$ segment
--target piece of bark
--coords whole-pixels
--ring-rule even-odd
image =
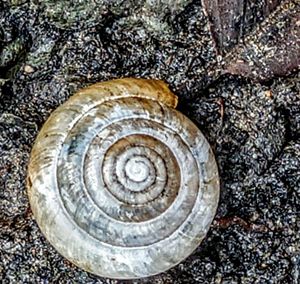
[[[278,76],[285,76],[289,74],[293,71],[299,68],[300,62],[300,0],[286,1],[279,6],[262,25],[256,28],[250,35],[245,38],[243,42],[231,51],[225,58],[225,72],[251,78],[258,81],[265,81]]]
[[[251,31],[255,25],[267,17],[277,6],[282,1],[280,0],[228,0],[201,0],[206,14],[209,19],[211,32],[216,45],[216,48],[219,54],[224,54],[230,50],[243,36]]]

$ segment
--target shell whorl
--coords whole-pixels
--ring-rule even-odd
[[[216,211],[219,195],[219,181],[216,163],[208,143],[198,128],[186,117],[174,109],[177,104],[177,98],[162,81],[126,78],[96,84],[79,91],[51,115],[40,132],[32,151],[28,175],[28,193],[33,212],[42,231],[53,246],[63,255],[78,266],[98,275],[113,278],[126,279],[150,276],[167,270],[187,257],[200,243],[206,234]]]

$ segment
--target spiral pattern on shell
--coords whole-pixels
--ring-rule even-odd
[[[162,81],[126,78],[95,84],[78,92],[52,114],[40,132],[32,151],[28,176],[28,191],[32,210],[42,231],[53,246],[63,255],[78,266],[98,275],[112,278],[127,279],[149,276],[165,271],[178,263],[191,254],[205,236],[214,217],[219,196],[219,181],[216,163],[208,143],[198,128],[187,117],[175,110],[177,98]]]

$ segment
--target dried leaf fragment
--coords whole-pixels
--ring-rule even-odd
[[[251,78],[258,81],[265,81],[277,76],[285,76],[298,69],[300,64],[300,2],[298,1],[286,1],[259,27],[254,30],[249,36],[245,38],[244,43],[239,45],[233,50],[228,55],[225,59],[225,70],[230,73],[240,75]]]
[[[252,1],[246,0],[202,0],[202,2],[205,12],[209,19],[210,27],[218,52],[222,54],[230,50],[234,45],[238,43],[239,39],[252,30],[255,25],[269,15],[277,6],[282,0],[256,0]]]

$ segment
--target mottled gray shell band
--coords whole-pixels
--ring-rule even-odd
[[[65,257],[80,267],[97,275],[111,278],[126,279],[145,277],[162,272],[172,267],[190,255],[206,235],[215,213],[219,196],[219,181],[216,163],[208,143],[198,128],[187,118],[172,107],[176,105],[177,100],[161,81],[130,79],[122,79],[97,84],[79,92],[53,113],[43,127],[33,148],[29,167],[28,182],[28,192],[33,213],[42,231],[51,244]]]

